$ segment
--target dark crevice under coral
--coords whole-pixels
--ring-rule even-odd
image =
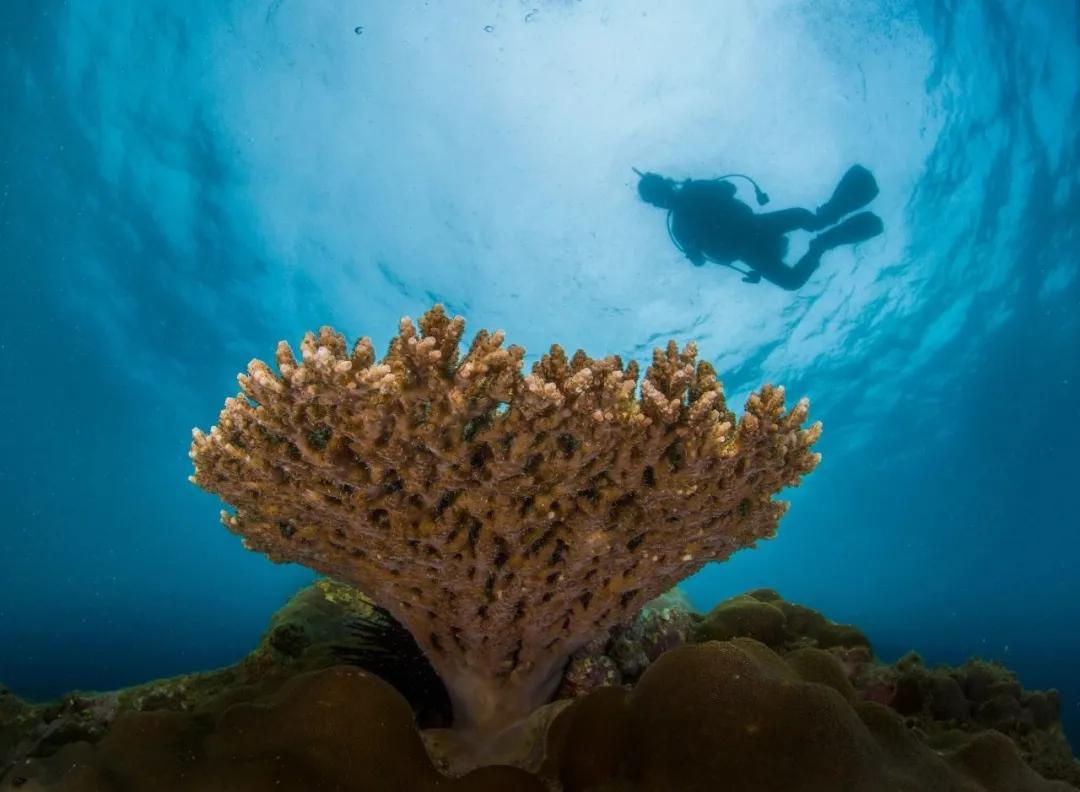
[[[368,618],[358,618],[348,623],[351,642],[334,645],[332,649],[341,662],[360,667],[383,679],[402,695],[410,705],[419,729],[450,727],[452,720],[451,703],[445,687],[411,634],[382,608],[374,607],[375,616]]]

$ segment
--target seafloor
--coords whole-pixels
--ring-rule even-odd
[[[453,777],[451,714],[445,690],[406,631],[354,590],[323,579],[297,593],[273,618],[260,644],[235,666],[156,681],[109,693],[74,693],[49,703],[29,703],[0,688],[0,790],[241,792],[267,789],[360,791],[409,790],[716,790],[756,792],[811,790],[949,792],[1048,792],[1080,789],[1080,767],[1062,732],[1056,691],[1026,691],[1005,667],[976,659],[957,667],[928,667],[913,653],[890,665],[875,658],[869,642],[856,627],[832,623],[815,610],[784,601],[772,590],[758,590],[724,602],[707,614],[696,614],[676,592],[650,603],[632,625],[574,656],[554,702],[536,712],[516,751],[494,765]]]

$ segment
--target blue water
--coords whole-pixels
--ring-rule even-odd
[[[824,427],[822,464],[798,491],[776,539],[686,583],[698,606],[761,585],[863,627],[886,658],[915,647],[932,661],[960,661],[973,653],[1005,661],[1028,687],[1059,687],[1074,745],[1080,737],[1080,519],[1076,509],[1080,371],[1079,6],[1068,0],[670,3],[663,0],[437,3],[161,0],[0,3],[0,194],[0,497],[0,680],[27,697],[111,686],[232,662],[254,645],[270,613],[311,576],[247,552],[218,523],[219,501],[188,484],[190,428],[211,426],[246,362],[325,323],[385,346],[399,319],[442,301],[475,329],[500,327],[534,359],[551,343],[644,359],[655,342],[694,339],[721,372],[733,404],[763,380],[809,396]],[[886,234],[855,249],[836,250],[796,294],[683,260],[665,236],[661,214],[636,199],[631,165],[683,177],[749,170],[781,207],[820,204],[853,161],[876,172]]]

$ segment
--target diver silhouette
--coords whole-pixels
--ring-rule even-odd
[[[843,176],[830,199],[815,211],[799,208],[756,214],[751,207],[735,198],[736,188],[728,179],[743,178],[753,185],[758,205],[764,205],[769,199],[753,180],[742,174],[732,174],[708,180],[686,180],[680,183],[657,174],[633,170],[639,175],[638,191],[641,198],[651,205],[668,210],[668,231],[672,240],[694,265],[702,266],[708,259],[743,273],[745,282],[758,283],[762,278],[787,290],[800,289],[818,267],[823,253],[838,246],[862,242],[883,232],[882,219],[869,211],[841,219],[868,204],[878,193],[877,183],[870,171],[855,164]],[[789,243],[785,235],[795,230],[824,231],[811,240],[807,253],[792,267],[783,262]],[[734,266],[734,261],[741,261],[750,268],[746,271]]]

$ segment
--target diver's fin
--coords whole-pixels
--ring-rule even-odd
[[[876,214],[869,212],[862,212],[846,219],[841,223],[823,232],[813,239],[810,244],[811,250],[819,252],[843,245],[860,243],[876,236],[883,232],[884,228],[882,221]]]
[[[817,209],[817,217],[826,225],[830,225],[846,215],[867,205],[878,194],[879,189],[875,179],[871,172],[861,165],[853,165],[843,176],[829,201]]]

